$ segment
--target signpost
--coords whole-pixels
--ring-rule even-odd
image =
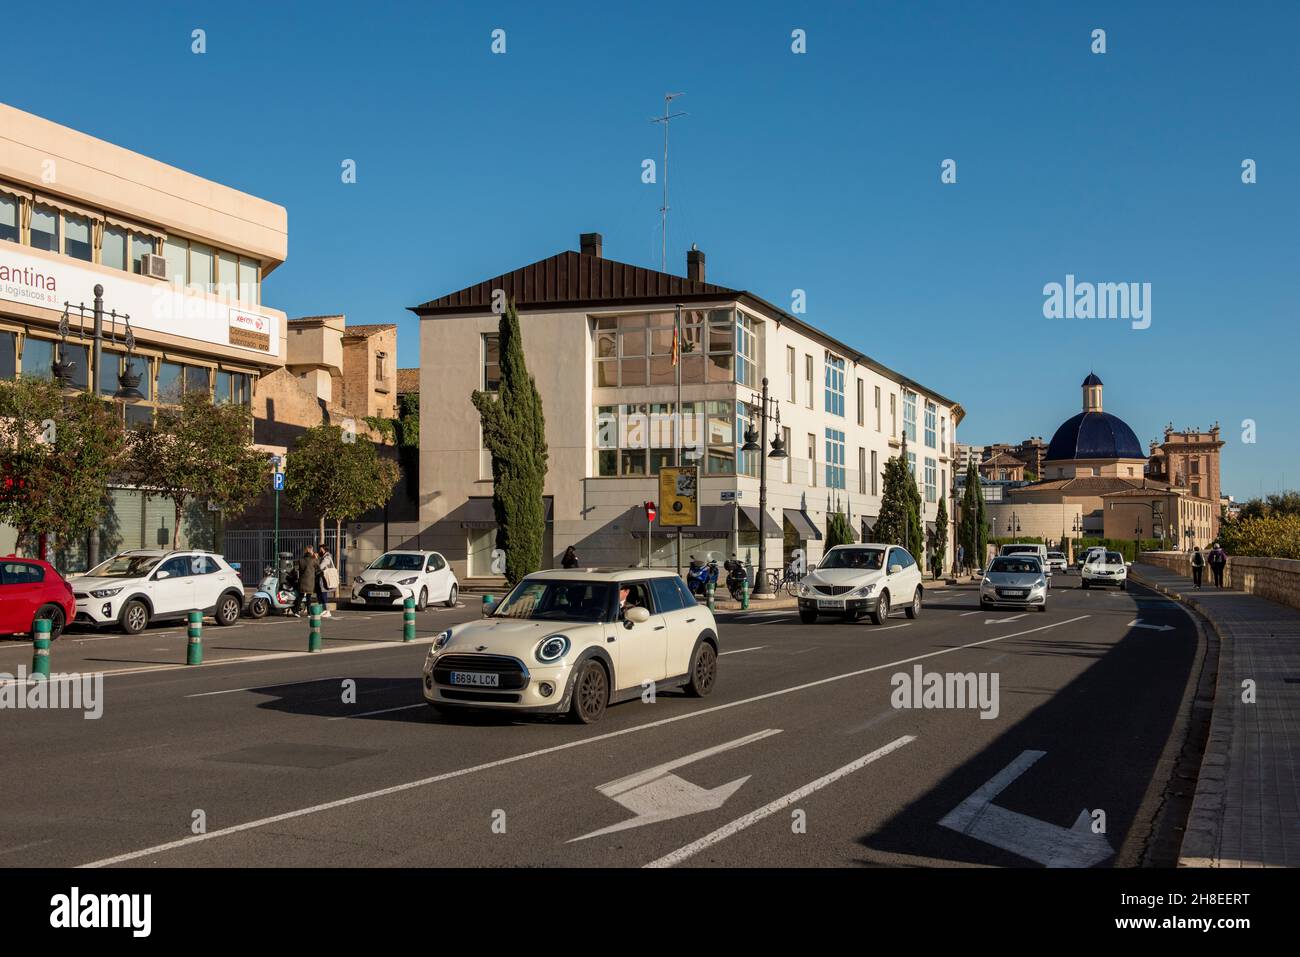
[[[680,575],[681,567],[681,528],[699,525],[698,506],[699,466],[662,466],[659,475],[660,501],[665,512],[660,520],[661,526],[677,528],[677,567]]]
[[[647,520],[647,568],[651,568],[653,543],[652,534],[652,526],[657,513],[657,507],[655,503],[651,501],[643,502],[643,505]]]
[[[285,481],[285,472],[281,470],[283,462],[283,457],[279,455],[272,455],[273,471],[273,489],[275,493],[275,511],[272,567],[278,570],[279,566],[279,550],[278,543],[279,521],[279,506],[280,492],[284,489]]]

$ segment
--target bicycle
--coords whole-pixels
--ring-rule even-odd
[[[783,590],[792,597],[797,597],[799,585],[803,576],[795,574],[789,567],[782,569],[772,569],[768,571],[768,582],[770,591],[775,592]]]

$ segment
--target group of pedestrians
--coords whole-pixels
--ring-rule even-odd
[[[339,581],[338,570],[326,545],[321,543],[314,549],[309,546],[304,549],[303,555],[296,563],[297,577],[296,598],[293,610],[294,615],[301,617],[306,614],[312,597],[322,608],[322,617],[332,617],[328,604],[329,597],[338,587]]]
[[[1216,542],[1207,555],[1203,554],[1198,546],[1194,550],[1191,556],[1192,577],[1196,589],[1201,589],[1204,569],[1207,563],[1211,569],[1214,579],[1214,583],[1217,588],[1223,588],[1223,576],[1227,561],[1227,555],[1221,545]]]

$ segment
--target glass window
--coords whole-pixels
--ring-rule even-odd
[[[795,347],[789,346],[786,349],[786,368],[788,384],[788,401],[792,402],[796,402],[796,375],[795,371],[796,357]]]
[[[168,275],[169,281],[175,284],[183,285],[187,283],[187,262],[188,244],[186,240],[173,237],[169,237],[164,241],[163,254],[167,262]]]
[[[936,428],[937,408],[934,402],[927,400],[925,403],[925,415],[924,424],[925,446],[932,448],[936,447]]]
[[[806,390],[805,403],[807,408],[813,409],[813,383],[814,379],[813,366],[813,356],[805,354],[805,378]]]
[[[131,233],[131,271],[140,275],[143,271],[141,260],[143,256],[154,253],[156,249],[154,238],[140,233]]]
[[[500,382],[499,349],[499,333],[487,333],[482,336],[483,360],[483,372],[481,382],[481,388],[485,391],[494,392],[498,391]]]
[[[596,387],[618,387],[618,371],[619,365],[617,360],[597,361],[596,374]]]
[[[183,390],[183,368],[180,364],[164,361],[159,364],[158,385],[158,400],[164,403],[179,404]]]
[[[185,392],[208,392],[210,388],[209,381],[209,369],[205,367],[185,366],[184,386]]]
[[[675,583],[681,579],[671,577],[651,578],[650,583],[655,605],[655,611],[660,614],[679,610],[683,608],[682,596]]]
[[[876,386],[874,389],[875,427],[876,432],[881,432],[881,394],[880,387]]]
[[[825,470],[827,488],[845,489],[845,437],[842,431],[826,428],[825,433],[826,447]]]
[[[608,449],[597,451],[597,474],[600,476],[617,476],[618,454],[617,449]]]
[[[35,378],[48,379],[52,378],[52,366],[54,355],[54,341],[34,338],[29,336],[24,339],[22,358],[22,375],[27,378]]]
[[[903,417],[905,434],[908,440],[915,442],[917,438],[916,405],[917,393],[904,390],[904,413]]]
[[[636,449],[624,448],[621,453],[621,475],[645,475],[647,453],[644,448]]]
[[[857,405],[856,420],[858,425],[862,427],[865,423],[864,394],[864,381],[860,378],[856,380],[856,401]]]
[[[93,257],[91,239],[91,225],[88,218],[69,214],[64,215],[64,254],[85,261],[91,261]]]
[[[216,293],[223,298],[232,301],[239,299],[238,276],[238,257],[232,253],[220,251],[217,258]]]
[[[706,457],[706,474],[715,475],[728,475],[735,474],[735,448],[710,447]]]
[[[238,266],[239,284],[239,300],[251,304],[257,304],[259,300],[259,265],[256,261],[240,257]]]
[[[707,376],[707,382],[733,382],[733,375],[732,370],[733,358],[732,354],[713,354],[708,357]]]
[[[0,193],[0,240],[7,240],[15,243],[19,242],[19,212],[20,204],[16,197],[6,194]]]
[[[71,363],[71,378],[68,383],[69,387],[85,390],[89,387],[89,354],[88,345],[68,343],[60,348],[64,360]]]
[[[192,241],[189,248],[189,261],[188,284],[196,286],[202,291],[211,293],[214,289],[214,251],[211,247]]]
[[[101,248],[101,263],[111,268],[126,270],[127,266],[127,231],[115,227],[106,226],[103,233]]]
[[[756,386],[758,379],[757,348],[757,335],[754,319],[738,311],[736,325],[736,380],[738,384]]]
[[[0,331],[0,380],[11,380],[15,378],[17,370],[16,351],[17,336],[15,332]]]
[[[214,397],[215,404],[225,404],[231,402],[231,374],[223,371],[218,371],[215,378]]]
[[[871,453],[871,461],[870,494],[874,496],[878,495],[878,482],[879,478],[878,457],[877,451],[873,450]]]
[[[247,373],[233,373],[232,378],[232,401],[236,404],[250,406],[252,397],[252,376]]]
[[[826,352],[825,359],[825,409],[827,413],[843,417],[845,405],[845,360]]]
[[[647,374],[646,359],[643,357],[623,358],[620,363],[621,386],[644,386],[647,382]]]
[[[102,366],[99,381],[99,390],[101,395],[111,396],[119,389],[120,378],[120,369],[123,357],[116,353],[105,351],[102,355]],[[138,364],[136,369],[138,373]]]
[[[30,228],[30,243],[32,247],[54,252],[59,252],[59,218],[56,211],[47,207],[35,206],[33,209]]]
[[[936,486],[937,476],[937,463],[935,459],[927,457],[924,461],[925,502],[933,504],[937,501],[937,490]]]
[[[616,357],[617,343],[617,334],[612,331],[601,331],[596,334],[596,354],[598,358],[604,359]]]

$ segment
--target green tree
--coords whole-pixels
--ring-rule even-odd
[[[26,377],[14,382],[0,383],[0,481],[15,483],[0,494],[0,520],[16,529],[20,545],[31,536],[43,533],[66,543],[81,539],[99,526],[109,511],[108,480],[121,462],[125,443],[123,427],[108,407],[85,392],[65,399],[53,382]]]
[[[827,529],[824,550],[828,550],[838,545],[851,544],[854,540],[851,528],[844,513],[836,511],[830,514],[827,521]]]
[[[935,524],[933,549],[934,563],[934,571],[942,572],[944,568],[949,520],[945,497],[941,494],[939,500]]]
[[[419,470],[419,393],[399,395],[397,417],[391,418],[367,416],[364,422],[383,437],[385,444],[390,444],[397,449],[399,466],[406,479],[406,494],[413,503],[418,502]]]
[[[981,567],[984,561],[984,547],[987,540],[987,525],[980,477],[975,463],[971,462],[968,466],[959,522],[959,539],[964,550],[966,563],[973,567]]]
[[[921,510],[921,497],[914,477],[900,454],[887,460],[884,474],[880,514],[875,527],[874,536],[879,542],[903,545],[914,557],[921,554],[923,535],[920,516]]]
[[[500,383],[498,393],[475,390],[470,398],[480,415],[484,443],[491,455],[493,478],[493,507],[497,525],[496,546],[505,552],[505,578],[512,584],[541,567],[545,525],[543,494],[548,458],[542,402],[532,376],[527,371],[517,310],[512,299],[499,322]]]
[[[398,464],[380,456],[376,444],[336,425],[323,424],[306,430],[298,436],[286,459],[285,492],[294,509],[316,511],[322,540],[326,520],[333,520],[338,538],[342,523],[359,517],[369,511],[384,506],[399,478]]]
[[[169,499],[175,508],[172,548],[178,547],[183,510],[190,501],[205,500],[229,518],[240,514],[266,490],[271,469],[269,454],[251,447],[252,418],[248,408],[237,404],[214,404],[205,392],[187,392],[178,407],[159,409],[154,425],[131,432],[126,470],[132,479],[149,493]]]

